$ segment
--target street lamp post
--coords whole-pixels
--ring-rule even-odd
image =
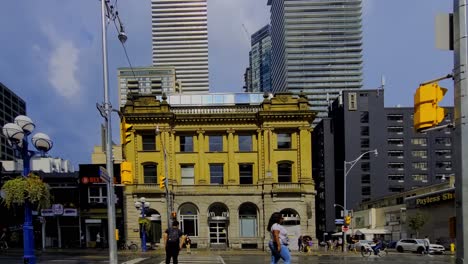
[[[344,185],[344,193],[343,204],[344,216],[345,218],[348,213],[347,208],[347,176],[348,174],[358,161],[360,161],[366,154],[373,153],[377,156],[378,154],[377,148],[373,150],[367,151],[363,153],[358,157],[354,160],[349,162],[345,160],[344,161],[344,167],[343,165],[344,171],[344,175],[343,179]],[[345,251],[346,241],[346,234],[347,233],[343,232],[343,246],[342,250]],[[350,164],[349,169],[348,168],[348,164],[349,166]]]
[[[37,153],[36,151],[28,150],[28,145],[27,136],[33,132],[35,125],[29,117],[22,115],[15,117],[14,123],[8,123],[3,126],[3,133],[5,136],[14,147],[19,150],[23,161],[23,177],[28,177],[30,170],[30,159]],[[24,248],[24,263],[32,264],[36,264],[36,258],[34,254],[34,235],[32,221],[32,211],[30,201],[25,201],[24,206],[23,242]],[[49,137],[43,133],[38,133],[32,137],[32,143],[40,153],[45,153],[51,149],[53,144]]]
[[[148,207],[149,209],[150,204],[148,201],[147,203],[145,197],[142,197],[139,199],[140,200],[135,202],[135,207],[137,210],[141,210],[141,217],[144,218],[146,217],[146,213],[145,212]],[[141,235],[142,252],[146,252],[147,251],[146,242],[146,230],[145,225],[143,222],[141,225],[141,229],[142,237]]]
[[[167,156],[167,152],[164,141],[161,136],[161,144],[163,152],[164,157],[165,177],[165,192],[166,198],[167,218],[167,223],[168,229],[171,228],[172,224],[170,220],[171,220],[171,212],[173,211],[172,207],[172,203],[169,191],[168,180],[168,167]],[[157,136],[158,135],[163,135],[160,131],[159,126],[157,126],[155,131]]]

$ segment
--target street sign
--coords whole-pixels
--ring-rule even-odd
[[[100,166],[99,169],[99,175],[101,179],[102,180],[107,183],[111,182],[110,181],[110,177],[107,170],[104,167]]]
[[[350,229],[349,228],[348,226],[342,226],[342,232],[346,232]]]
[[[344,223],[344,219],[335,219],[335,224],[338,225],[343,225]]]

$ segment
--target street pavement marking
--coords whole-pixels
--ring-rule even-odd
[[[135,264],[142,261],[148,259],[146,258],[139,258],[131,260],[121,263],[124,264]]]
[[[195,263],[212,264],[225,264],[225,263],[221,256],[206,256],[186,255],[180,255],[178,259],[178,263],[183,264]],[[160,264],[165,264],[165,260],[164,260],[159,263]],[[172,261],[171,259],[171,263],[173,263]]]

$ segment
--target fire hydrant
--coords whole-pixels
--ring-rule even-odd
[[[452,242],[450,245],[450,248],[451,254],[454,254],[455,250],[455,243]]]

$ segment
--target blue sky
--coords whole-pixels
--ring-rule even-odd
[[[20,0],[16,1],[0,1],[0,81],[26,101],[28,115],[37,123],[36,131],[48,134],[54,142],[54,147],[50,152],[51,156],[67,159],[76,165],[90,162],[93,146],[100,144],[100,124],[104,122],[94,105],[103,101],[103,86],[101,48],[100,0],[71,1],[52,0]],[[436,50],[434,38],[434,20],[437,13],[452,12],[452,1],[442,0],[363,0],[364,58],[364,89],[378,88],[382,74],[386,80],[385,93],[386,106],[412,106],[414,92],[420,82],[436,78],[450,73],[453,67],[453,52]],[[212,92],[240,92],[243,84],[243,74],[248,62],[248,52],[250,48],[250,41],[242,25],[251,34],[269,22],[269,8],[264,0],[208,0],[210,88]],[[151,65],[151,23],[150,0],[118,0],[118,10],[129,38],[126,45],[133,66]],[[110,94],[112,106],[117,107],[116,68],[129,66],[113,25],[108,32],[108,43]],[[453,106],[453,86],[449,80],[440,83],[449,89],[443,104]],[[113,138],[118,143],[118,116],[113,116]]]

